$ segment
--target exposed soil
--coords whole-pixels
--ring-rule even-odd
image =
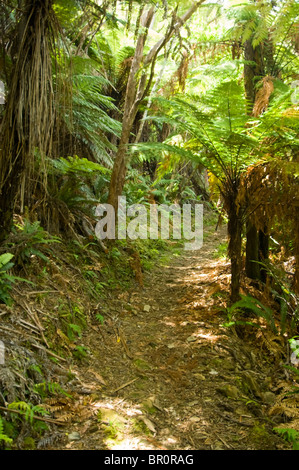
[[[242,338],[242,332],[221,326],[227,319],[223,307],[228,299],[229,267],[227,260],[214,257],[215,247],[227,237],[224,229],[209,233],[202,249],[196,252],[184,251],[182,256],[173,259],[169,265],[158,266],[143,278],[144,287],[137,286],[128,292],[119,292],[107,299],[107,304],[98,307],[83,338],[90,351],[90,355],[72,370],[77,376],[69,384],[76,393],[72,404],[67,400],[51,400],[52,411],[57,409],[56,417],[62,419],[63,415],[72,415],[72,420],[44,439],[49,449],[82,449],[137,450],[141,449],[192,450],[230,449],[239,450],[291,448],[271,430],[283,418],[270,412],[275,402],[278,381],[284,378],[283,366],[256,340],[255,331]],[[105,320],[102,325],[94,316],[99,312]]]

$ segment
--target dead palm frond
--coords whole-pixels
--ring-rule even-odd
[[[53,101],[52,66],[52,50],[57,30],[55,19],[52,8],[54,0],[38,0],[34,2],[26,0],[23,5],[23,14],[16,26],[16,57],[10,80],[10,84],[4,116],[0,130],[1,139],[0,178],[0,227],[2,231],[1,237],[9,230],[12,219],[13,207],[19,187],[23,183],[23,193],[32,173],[35,151],[37,147],[42,157],[51,152],[54,120],[55,115]],[[45,165],[45,159],[41,157],[41,168]],[[45,178],[46,172],[41,171]]]

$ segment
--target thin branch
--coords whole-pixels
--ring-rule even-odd
[[[112,394],[113,394],[128,386],[138,380],[138,378],[136,378],[124,384],[113,391],[112,390]]]
[[[182,26],[190,19],[193,14],[197,9],[205,0],[201,0],[198,2],[194,3],[186,13],[181,18],[177,18],[178,22],[173,22],[171,29],[168,34],[167,38],[167,42],[169,40],[176,30],[177,28]],[[153,59],[157,52],[158,51],[165,45],[165,36],[157,42],[152,48],[147,55],[144,60],[144,64],[145,66],[149,64]],[[173,12],[173,16],[174,18],[174,14]]]
[[[62,421],[48,418],[44,418],[34,415],[33,414],[33,419],[54,424],[61,425],[66,425],[67,423]],[[18,414],[24,416],[24,412],[18,411],[20,410],[11,409],[6,407],[0,406],[0,409],[8,412]]]

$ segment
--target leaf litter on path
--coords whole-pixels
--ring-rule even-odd
[[[261,362],[261,353],[257,351],[249,358],[248,347],[232,331],[221,328],[224,318],[223,309],[229,296],[229,264],[225,259],[215,260],[213,254],[217,245],[226,238],[225,228],[218,232],[211,233],[208,241],[199,252],[184,252],[167,266],[158,266],[148,274],[144,274],[144,288],[139,286],[116,299],[109,299],[109,320],[83,334],[92,355],[78,369],[81,380],[89,386],[93,399],[94,414],[89,416],[91,432],[87,426],[80,440],[72,442],[72,448],[85,449],[139,449],[200,450],[227,449],[245,450],[281,448],[281,440],[271,432],[267,413],[269,406],[254,395],[255,391],[245,387],[241,377],[244,370],[256,381],[260,378],[263,383],[263,366],[268,373],[269,365]],[[114,413],[114,423],[102,422],[101,413],[96,411],[109,407]],[[68,433],[76,432],[78,425],[70,423]],[[118,339],[117,330],[122,332],[122,341]],[[120,313],[114,317],[113,309]]]

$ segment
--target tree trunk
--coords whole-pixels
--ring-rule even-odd
[[[266,229],[263,230],[259,230],[258,236],[259,240],[259,262],[263,262],[269,258],[269,236],[266,232]],[[262,282],[266,283],[267,277],[267,272],[260,264],[260,277]]]
[[[127,144],[129,140],[130,132],[129,128],[126,133],[123,131],[116,155],[112,172],[111,177],[109,190],[108,203],[112,205],[117,212],[118,206],[118,198],[122,193],[125,182],[127,167],[126,157],[127,153]]]
[[[265,283],[266,275],[265,271],[258,262],[268,258],[269,236],[259,230],[248,220],[246,235],[246,261],[245,265],[246,275],[253,280],[261,280]],[[256,83],[257,77],[261,77],[265,75],[262,43],[254,48],[252,47],[252,39],[248,39],[245,43],[244,48],[244,60],[252,62],[256,64],[244,64],[244,79],[245,93],[247,101],[247,112],[250,116],[252,112],[256,95]],[[271,61],[271,57],[268,57],[269,65]],[[268,50],[269,56],[271,55]]]
[[[256,262],[259,258],[259,241],[258,232],[255,226],[248,221],[247,220],[246,229],[246,260],[245,264],[246,276],[254,280],[260,280],[260,265]]]
[[[229,240],[228,249],[228,253],[231,263],[231,294],[230,299],[233,304],[240,299],[240,278],[242,270],[242,239],[243,217],[243,209],[237,203],[237,197],[239,189],[239,180],[238,175],[234,177],[230,178],[230,183],[227,184],[224,191],[221,192],[224,199],[224,207],[228,216],[228,234]]]
[[[244,48],[244,57],[245,61],[249,61],[252,63],[250,64],[245,63],[244,68],[244,79],[245,93],[248,105],[247,112],[249,114],[251,114],[253,107],[255,99],[256,93],[256,78],[264,75],[263,69],[263,65],[261,47],[260,45],[253,49],[251,38],[250,40],[245,41]]]
[[[129,142],[131,130],[138,111],[139,104],[144,92],[146,83],[144,74],[138,83],[137,75],[140,69],[144,52],[144,48],[147,36],[147,32],[152,20],[154,12],[154,8],[151,9],[145,13],[141,19],[142,30],[138,38],[136,47],[128,79],[126,92],[122,125],[122,132],[118,149],[115,158],[110,183],[108,199],[108,203],[112,205],[117,212],[118,205],[118,198],[121,194],[124,186],[127,166],[126,158],[127,146]]]
[[[229,245],[228,250],[231,262],[231,302],[234,303],[240,299],[240,277],[242,269],[242,259],[241,255],[242,237],[242,223],[237,213],[236,207],[235,203],[228,214],[228,225]]]
[[[112,205],[116,212],[118,207],[118,198],[121,194],[124,186],[128,162],[126,154],[131,132],[141,101],[148,95],[154,74],[154,66],[159,52],[168,42],[179,28],[185,24],[191,17],[196,10],[205,0],[201,0],[194,3],[189,9],[181,18],[177,18],[174,12],[172,22],[164,37],[155,44],[150,50],[147,55],[144,55],[144,48],[147,37],[147,30],[151,23],[154,12],[154,8],[152,8],[143,15],[140,21],[142,29],[138,39],[130,71],[127,85],[122,124],[122,133],[118,150],[115,156],[114,164],[109,188],[108,203]],[[138,77],[140,70],[142,64],[145,69],[150,66],[150,75],[148,79],[146,71]]]

